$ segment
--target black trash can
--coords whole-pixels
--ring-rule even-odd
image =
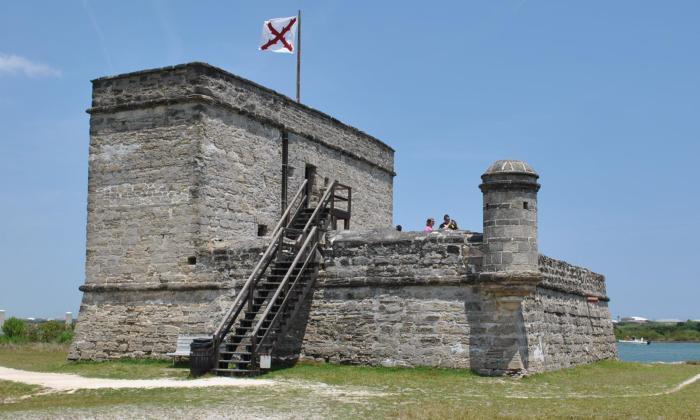
[[[214,342],[213,338],[198,338],[193,340],[190,346],[190,372],[193,377],[201,376],[213,369],[215,363]]]

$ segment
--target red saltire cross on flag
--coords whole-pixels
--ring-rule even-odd
[[[293,53],[295,48],[294,43],[297,27],[297,17],[289,17],[285,18],[278,18],[265,21],[263,27],[260,50],[265,51],[288,53]]]

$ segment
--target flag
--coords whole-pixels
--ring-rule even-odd
[[[266,51],[286,53],[294,53],[295,49],[295,37],[297,29],[297,17],[288,17],[284,18],[277,18],[268,20],[264,22],[260,46],[259,49],[262,51]]]

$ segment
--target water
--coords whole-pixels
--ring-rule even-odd
[[[700,360],[700,343],[671,343],[653,342],[649,345],[645,345],[625,343],[617,343],[620,360],[626,361],[645,362],[677,362],[693,360]]]

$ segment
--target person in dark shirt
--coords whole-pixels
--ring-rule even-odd
[[[457,230],[458,228],[457,223],[455,220],[451,219],[449,215],[445,213],[443,220],[444,220],[442,224],[441,223],[439,227],[440,229],[449,230]]]

